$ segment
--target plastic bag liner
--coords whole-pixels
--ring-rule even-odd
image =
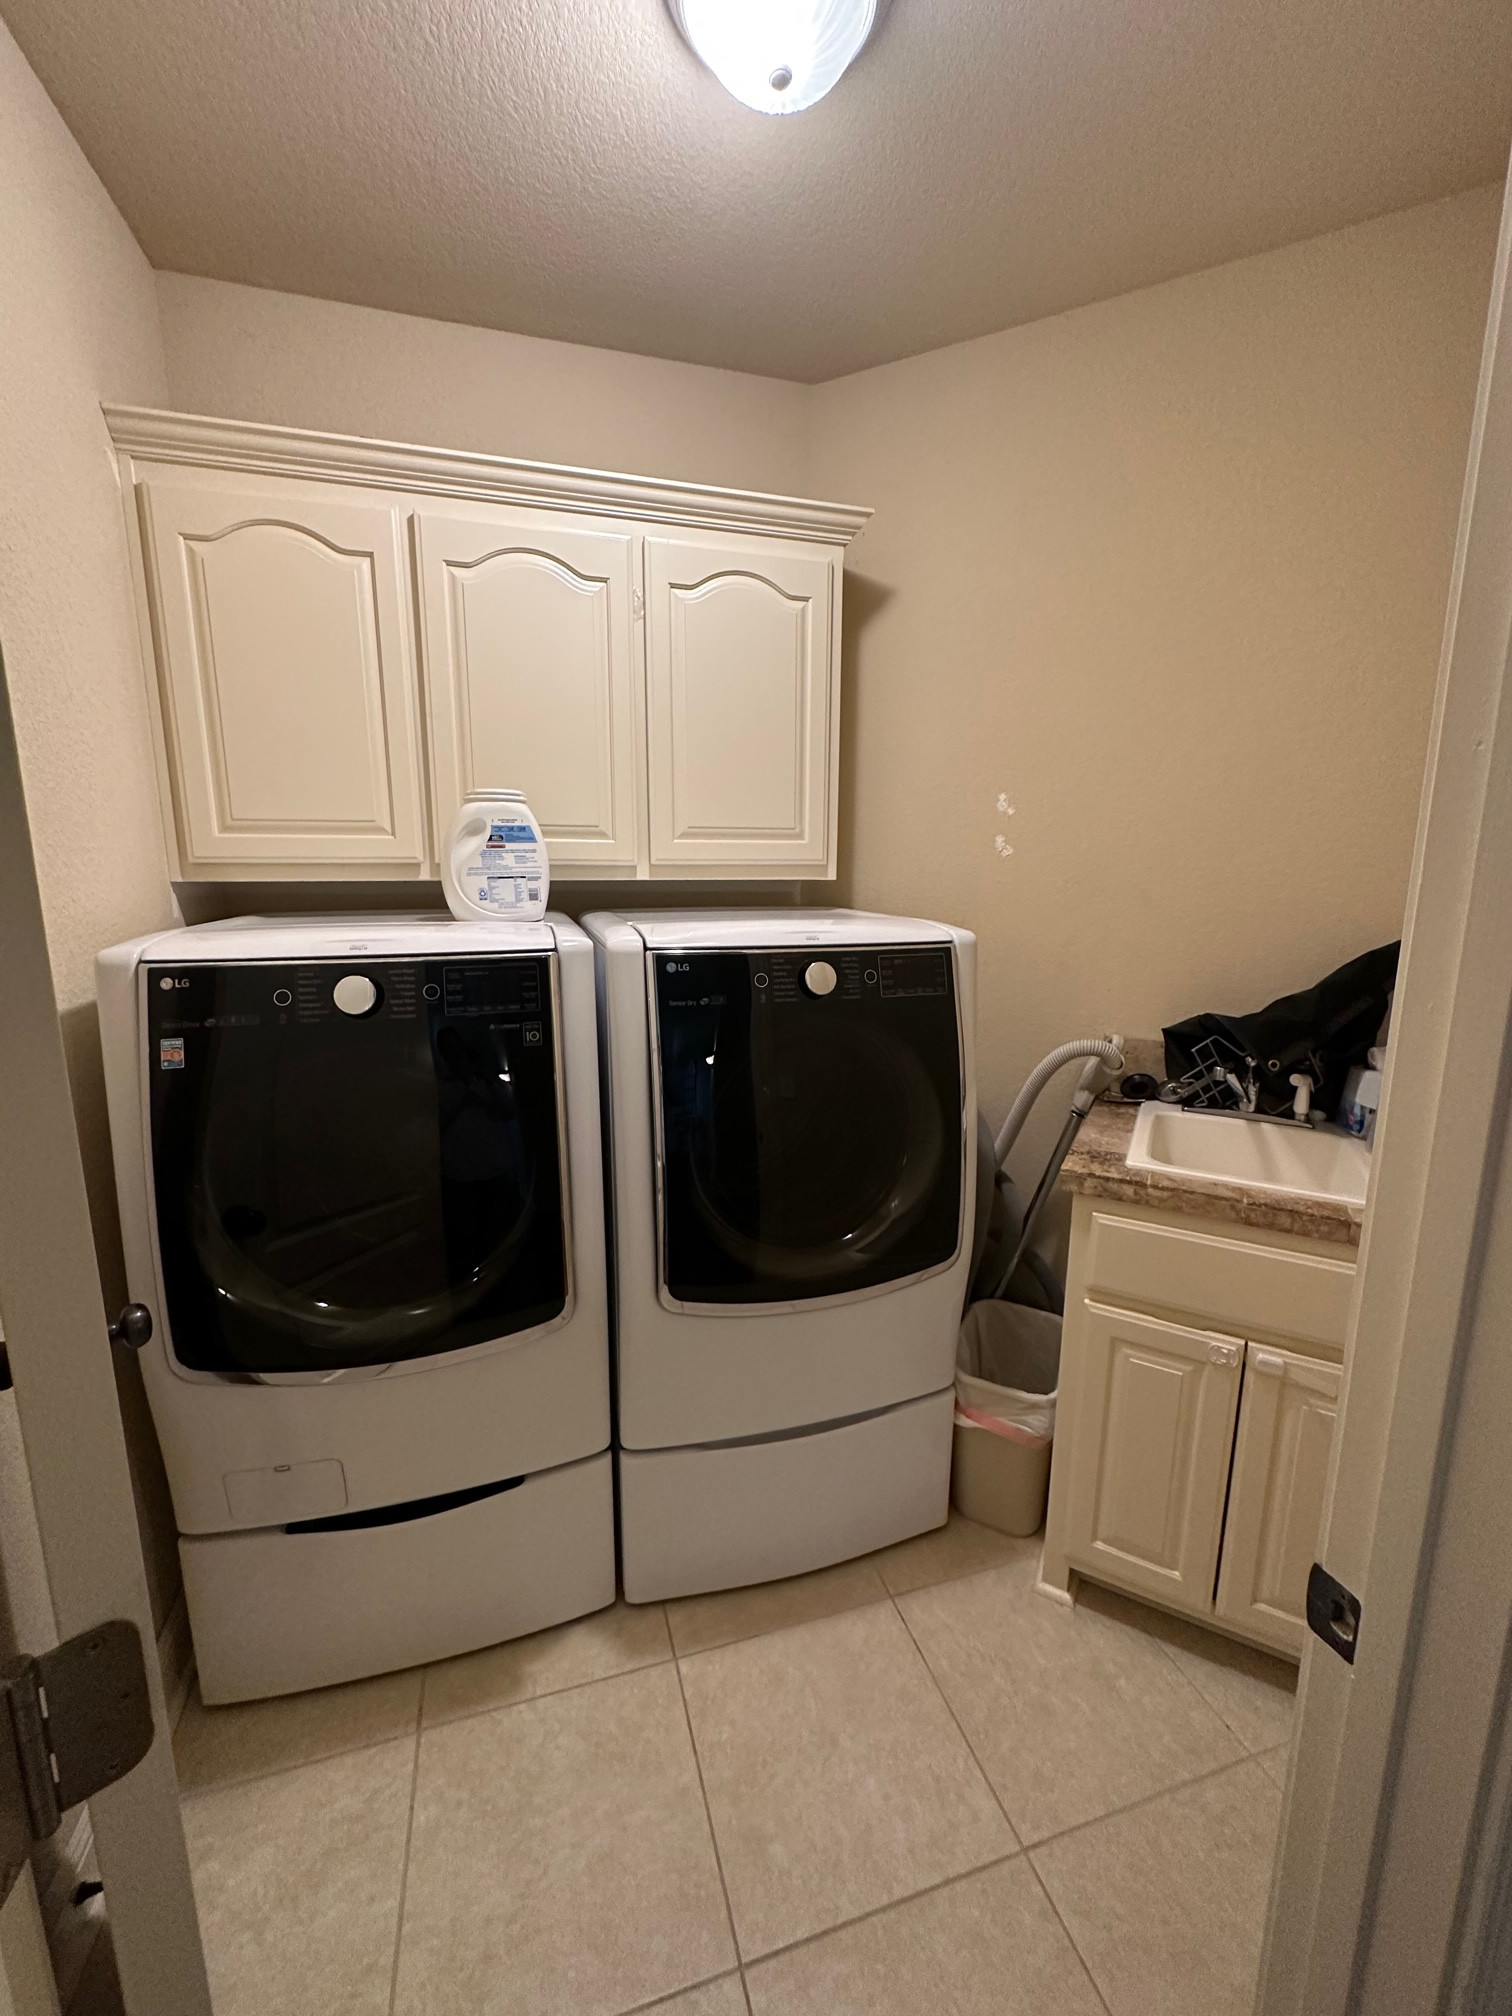
[[[1350,1067],[1364,1063],[1387,1011],[1397,971],[1400,944],[1395,942],[1355,958],[1308,989],[1274,1001],[1256,1012],[1234,1016],[1211,1011],[1164,1029],[1166,1074],[1178,1082],[1210,1067],[1215,1057],[1243,1076],[1243,1059],[1254,1058],[1259,1112],[1284,1115],[1293,1107],[1292,1073],[1306,1071],[1314,1080],[1313,1106],[1330,1120],[1337,1113]],[[1227,1092],[1202,1103],[1238,1104]]]
[[[1051,1441],[1054,1432],[1061,1340],[1061,1318],[1049,1312],[1002,1301],[983,1301],[970,1306],[960,1328],[955,1386],[957,1425],[972,1425],[1024,1446],[1043,1447]]]

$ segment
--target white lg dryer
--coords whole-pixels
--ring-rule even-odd
[[[104,952],[97,973],[110,1114],[130,1290],[154,1318],[142,1366],[176,1507],[185,1589],[204,1699],[222,1702],[308,1688],[470,1650],[607,1605],[616,1593],[593,949],[572,923],[474,927],[435,915],[249,919],[167,932]]]
[[[622,1578],[630,1601],[655,1600],[810,1571],[942,1524],[947,1514],[956,1341],[970,1262],[968,1155],[974,1123],[972,935],[944,925],[854,911],[599,913],[583,920],[598,949],[601,1030],[610,1116]]]

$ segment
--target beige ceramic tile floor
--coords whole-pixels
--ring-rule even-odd
[[[1087,1588],[1073,1611],[1034,1592],[1038,1542],[1014,1542],[954,1518],[945,1529],[867,1559],[782,1584],[636,1609],[623,1605],[538,1637],[417,1671],[267,1704],[185,1711],[176,1743],[217,2016],[619,2016],[650,2008],[680,2016],[1248,2016],[1291,1732],[1292,1669],[1126,1600]]]

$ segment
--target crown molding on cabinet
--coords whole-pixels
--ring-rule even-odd
[[[873,515],[869,508],[510,459],[480,453],[426,447],[107,403],[102,410],[115,447],[143,462],[183,463],[486,500],[583,510],[640,520],[801,538],[845,546]]]

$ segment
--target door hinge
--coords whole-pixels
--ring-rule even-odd
[[[129,1620],[110,1620],[35,1657],[19,1656],[0,1661],[0,1898],[7,1895],[33,1844],[56,1832],[65,1811],[121,1779],[149,1752],[155,1732],[140,1633]]]
[[[1320,1563],[1314,1562],[1309,1573],[1306,1596],[1306,1618],[1309,1629],[1350,1665],[1354,1664],[1362,1613],[1361,1600],[1326,1570]]]

